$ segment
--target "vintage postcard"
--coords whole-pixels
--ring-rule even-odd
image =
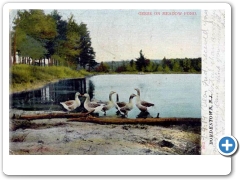
[[[4,41],[8,46],[4,48],[5,75],[10,77],[3,80],[10,86],[4,92],[7,104],[4,116],[5,150],[6,158],[16,162],[20,159],[28,161],[42,161],[43,155],[62,155],[60,156],[46,156],[53,159],[49,165],[53,163],[56,157],[65,161],[75,163],[73,159],[77,159],[83,163],[96,162],[92,169],[98,169],[93,173],[84,167],[80,173],[74,166],[70,171],[63,170],[57,174],[98,174],[154,175],[171,173],[172,165],[168,164],[157,165],[159,161],[167,162],[171,160],[177,163],[173,166],[181,166],[179,160],[186,163],[186,170],[179,169],[172,173],[177,174],[228,174],[231,170],[231,159],[221,155],[230,156],[237,150],[237,140],[231,136],[231,86],[231,51],[229,45],[231,45],[231,7],[227,4],[179,4],[141,3],[129,4],[120,3],[114,4],[109,3],[49,4],[25,4],[9,3],[4,6],[4,24],[10,28],[5,28]],[[116,169],[110,172],[99,170],[100,162],[113,162],[119,166],[118,162],[124,161],[129,158],[130,163],[120,172]],[[128,171],[129,166],[139,167],[139,158],[148,163],[155,163],[144,172],[139,168]],[[209,167],[218,162],[225,162],[224,170],[219,168],[210,172]],[[194,159],[203,163],[205,168],[201,163],[197,164],[194,171],[187,163]],[[7,168],[7,174],[19,174],[26,172]],[[164,167],[164,172],[160,172],[155,166]],[[37,169],[29,174],[37,173]],[[31,160],[28,155],[34,155]],[[56,174],[54,171],[46,174]]]

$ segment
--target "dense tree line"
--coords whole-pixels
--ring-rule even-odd
[[[97,64],[95,60],[95,53],[91,45],[90,33],[88,30],[87,25],[83,23],[77,24],[74,19],[73,15],[67,20],[63,20],[60,14],[55,10],[50,14],[45,14],[43,10],[19,10],[13,22],[14,26],[11,32],[11,50],[10,63],[16,64],[16,53],[21,59],[21,63],[37,65],[45,65],[47,60],[48,65],[59,65],[66,66],[75,67],[79,65],[90,70]]]
[[[98,72],[115,72],[119,73],[124,72],[149,72],[176,73],[201,73],[201,58],[182,58],[168,59],[164,57],[162,60],[150,60],[145,57],[141,49],[139,53],[140,55],[138,58],[130,60],[116,62],[116,61],[101,63],[95,70]]]
[[[55,10],[50,14],[45,14],[43,10],[19,10],[13,22],[13,28],[10,34],[11,44],[10,64],[16,64],[16,54],[20,57],[21,63],[26,64],[40,65],[45,66],[46,64],[51,65],[58,65],[76,68],[80,66],[88,71],[105,72],[115,72],[119,73],[124,72],[160,72],[167,73],[176,72],[197,73],[201,72],[201,58],[167,59],[165,57],[160,61],[154,61],[146,58],[141,49],[139,53],[139,57],[126,61],[120,61],[102,62],[97,66],[98,63],[95,60],[95,53],[91,43],[90,33],[86,24],[83,23],[77,24],[72,14],[67,20],[63,20],[61,15]]]

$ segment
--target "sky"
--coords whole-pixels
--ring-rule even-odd
[[[59,9],[58,11],[62,18],[66,20],[72,15],[78,24],[82,22],[86,23],[89,30],[93,48],[96,53],[96,62],[118,60],[130,60],[139,57],[139,52],[141,49],[146,58],[151,59],[176,58],[194,58],[201,57],[201,10],[166,10],[152,9],[148,10],[134,9],[113,10],[109,9],[103,10],[88,10],[84,9],[78,10],[67,10]],[[194,12],[194,15],[184,15],[184,12]],[[143,15],[143,12],[151,12],[152,15]],[[44,12],[47,13],[51,13],[54,9],[49,9]],[[172,12],[179,13],[183,13],[180,15],[173,15]],[[171,15],[163,15],[164,12],[171,13]],[[154,15],[155,12],[161,15]]]

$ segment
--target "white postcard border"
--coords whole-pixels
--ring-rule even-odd
[[[9,155],[9,95],[9,67],[8,62],[9,50],[8,46],[9,42],[9,9],[26,9],[31,8],[44,9],[48,8],[77,9],[79,4],[72,3],[66,4],[63,3],[59,4],[48,3],[47,6],[43,3],[9,3],[4,5],[3,10],[3,61],[3,92],[3,104],[7,104],[3,109],[3,172],[7,175],[228,175],[231,171],[231,158],[224,157],[220,155],[196,156],[154,156],[156,155],[148,156],[93,156],[89,155],[85,156],[81,155],[77,156],[70,155],[66,156],[15,156]],[[225,125],[225,134],[231,134],[231,8],[229,4],[225,3],[182,3],[175,4],[171,3],[167,4],[151,3],[127,3],[127,5],[123,3],[104,3],[106,4],[99,3],[93,4],[95,5],[84,3],[86,4],[81,4],[81,8],[98,9],[102,8],[107,9],[157,9],[224,9],[226,14],[225,43],[226,43],[225,54]]]

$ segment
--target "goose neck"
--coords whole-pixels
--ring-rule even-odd
[[[75,95],[75,100],[79,100],[78,95]]]
[[[112,94],[109,94],[109,101],[112,101]]]
[[[133,99],[134,98],[129,98],[129,103],[131,104]]]
[[[136,95],[136,100],[139,101],[140,101],[140,96],[138,95]]]
[[[119,102],[119,97],[117,93],[116,96],[116,102]]]
[[[88,96],[86,96],[85,103],[89,103],[90,101],[90,97]]]

